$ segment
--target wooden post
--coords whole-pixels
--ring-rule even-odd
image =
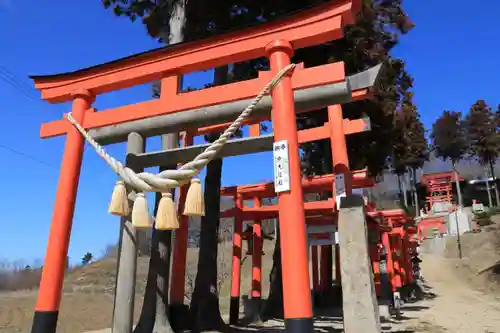
[[[253,304],[256,305],[256,316],[260,317],[261,302],[262,276],[262,253],[263,249],[262,226],[262,220],[254,220],[253,229],[253,242],[252,265],[252,288],[251,295]],[[261,198],[254,198],[254,207],[261,207]]]
[[[319,285],[318,266],[318,246],[314,245],[311,248],[312,274],[312,281],[313,291],[315,295],[319,290]]]
[[[398,236],[393,234],[391,236],[391,243],[393,251],[393,266],[394,268],[393,283],[395,290],[393,291],[398,292],[402,285],[401,282],[400,257],[400,249],[399,245]]]
[[[409,235],[405,233],[404,239],[403,239],[405,251],[406,256],[404,257],[406,258],[407,274],[408,283],[410,284],[414,283],[413,269],[412,266],[412,255],[411,250],[412,252],[412,246],[411,244]]]
[[[393,262],[392,250],[390,242],[389,234],[387,231],[383,231],[381,237],[382,235],[382,243],[384,247],[386,254],[386,269],[388,288],[391,292],[395,291],[393,284],[394,269]]]
[[[70,127],[67,132],[66,143],[62,161],[51,226],[44,264],[32,327],[32,333],[56,333],[60,301],[67,260],[67,255],[71,231],[82,160],[85,140],[75,127]],[[83,123],[87,111],[94,100],[94,96],[88,91],[82,90],[72,94],[74,101],[72,107],[72,116],[79,123]]]
[[[330,135],[332,159],[333,167],[335,175],[343,175],[344,183],[343,185],[333,183],[333,191],[335,196],[349,195],[352,193],[351,182],[351,175],[349,167],[349,161],[347,152],[346,141],[343,125],[343,115],[341,105],[328,106],[328,118],[331,131]],[[336,279],[337,283],[341,284],[342,279],[341,270],[341,252],[339,244],[335,244],[335,257]],[[343,187],[345,193],[341,193],[341,187]]]
[[[286,140],[288,145],[289,173],[289,179],[290,191],[278,192],[279,220],[283,222],[280,229],[281,252],[283,284],[283,300],[285,328],[286,332],[313,333],[312,305],[310,289],[307,236],[305,220],[299,151],[294,102],[291,80],[291,76],[287,76],[272,90],[272,116],[276,142]],[[292,46],[288,41],[276,40],[267,45],[266,51],[269,56],[272,71],[277,72],[289,65],[294,51]]]
[[[262,280],[262,255],[263,249],[262,226],[262,220],[254,220],[253,227],[253,236],[252,261],[252,270],[251,297],[255,312],[253,320],[256,321],[260,321],[261,304]],[[261,123],[257,123],[249,126],[249,135],[253,137],[258,137],[261,133]],[[260,208],[262,205],[262,199],[259,197],[254,197],[253,202],[255,208]]]
[[[120,218],[120,233],[118,255],[117,276],[116,281],[113,314],[113,333],[131,333],[133,326],[136,278],[137,256],[138,253],[137,234],[135,227],[132,224],[130,215],[129,217]],[[145,140],[139,133],[130,133],[128,138],[127,147],[127,155],[142,153],[145,151]],[[136,172],[142,171],[139,166],[132,165],[127,160],[127,166],[131,168]]]
[[[336,283],[339,285],[341,285],[341,266],[340,249],[339,244],[335,244],[335,275]]]
[[[330,283],[328,280],[328,269],[332,269],[331,265],[329,268],[328,252],[329,248],[329,247],[325,245],[321,245],[323,246],[320,246],[320,256],[321,260],[320,265],[320,290],[323,295],[324,296],[328,296],[324,294],[328,289],[328,284]],[[324,299],[326,297],[321,297],[323,302]]]
[[[368,252],[367,237],[367,227],[364,208],[364,201],[361,196],[351,195],[341,199],[338,222],[340,251],[343,261],[341,266],[342,280],[343,308],[343,315],[344,329],[345,333],[381,333],[380,316],[375,291],[373,274],[370,259]]]
[[[230,307],[230,316],[229,321],[231,325],[235,325],[238,323],[239,315],[240,293],[241,266],[242,246],[242,236],[243,222],[241,209],[243,208],[244,204],[243,198],[240,194],[236,193],[234,199],[236,208],[234,225],[233,242],[233,252],[232,265],[231,284]]]
[[[172,260],[172,276],[170,290],[171,299],[170,300],[172,313],[175,313],[177,307],[184,308],[185,285],[186,263],[188,240],[189,217],[183,214],[187,192],[189,189],[189,184],[188,184],[181,187],[179,191],[178,213],[180,224],[179,228],[175,232],[175,236]],[[182,139],[182,146],[185,147],[193,144],[193,137],[187,132]]]
[[[380,264],[378,256],[378,248],[376,244],[369,244],[369,253],[372,264],[373,271],[374,277],[375,288],[376,296],[379,297],[381,296],[381,289],[380,268]]]

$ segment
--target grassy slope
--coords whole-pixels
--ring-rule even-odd
[[[108,258],[78,269],[70,273],[65,280],[63,297],[61,307],[58,333],[75,333],[101,329],[109,327],[111,323],[116,266],[116,259]],[[36,291],[20,291],[1,294],[0,311],[0,333],[15,332],[29,332],[36,299]],[[138,261],[138,272],[136,306],[136,319],[139,314],[141,308],[147,273],[149,257],[141,257]],[[267,295],[269,284],[268,277],[272,264],[272,256],[273,242],[266,241],[265,248],[266,254],[263,259],[263,295]],[[219,249],[221,262],[218,267],[223,276],[230,274],[231,264],[231,244],[227,243]],[[250,289],[251,277],[251,257],[246,257],[242,269],[241,295],[247,294]],[[230,278],[226,278],[222,284],[221,293],[221,310],[223,314],[227,314],[229,303]],[[194,280],[196,270],[198,253],[198,249],[188,249],[188,276]],[[191,289],[188,284],[187,290]],[[243,249],[246,251],[246,244]]]

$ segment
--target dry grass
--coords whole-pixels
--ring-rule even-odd
[[[67,275],[64,285],[64,292],[60,311],[58,333],[76,333],[102,329],[110,327],[112,315],[114,286],[116,274],[116,258],[108,258],[76,269]],[[32,318],[37,294],[35,290],[26,291],[1,292],[0,313],[0,333],[21,332],[30,332]],[[219,252],[220,303],[222,315],[227,315],[229,307],[230,277],[232,250],[232,244],[227,242],[220,245]],[[149,262],[149,257],[140,257],[138,261],[135,315],[137,320],[142,304],[142,298],[144,293]],[[193,287],[189,280],[194,281],[196,274],[198,255],[198,249],[189,248],[188,253],[188,259],[186,291],[188,300]],[[272,266],[272,260],[273,242],[265,241],[265,254],[263,258],[263,294],[267,294],[269,287],[268,275]],[[251,286],[251,258],[246,256],[242,269],[241,295],[248,294]],[[246,243],[243,250],[246,251]]]
[[[500,215],[492,216],[493,225],[484,228],[483,232],[476,234],[469,233],[461,236],[462,255],[463,259],[458,259],[457,237],[449,237],[447,240],[445,256],[451,259],[457,276],[475,289],[479,291],[500,297]]]
[[[116,259],[109,258],[74,270],[66,277],[60,315],[58,333],[76,333],[102,329],[110,327],[111,322],[116,266]],[[499,258],[500,225],[489,227],[489,232],[477,234],[467,234],[462,237],[464,256],[462,260],[455,259],[456,244],[453,238],[449,238],[446,254],[452,264],[449,274],[483,292],[496,293],[500,296],[498,280],[493,279],[492,270],[484,269],[492,266]],[[0,333],[23,332],[30,332],[33,311],[36,300],[36,291],[14,291],[0,294]],[[466,299],[450,299],[444,302],[443,298],[447,298],[443,293],[443,297],[438,297],[436,302],[444,304],[421,314],[415,313],[415,319],[409,322],[404,331],[399,331],[400,327],[394,327],[392,332],[424,332],[431,333],[452,332],[441,328],[441,321],[446,321],[446,311],[456,311],[452,309],[456,304],[469,304]],[[222,243],[219,249],[219,268],[221,312],[227,316],[229,303],[231,256],[231,243]],[[139,314],[145,286],[149,258],[141,256],[138,260],[138,277],[135,313],[136,319]],[[265,241],[265,254],[263,261],[263,295],[267,294],[269,287],[269,274],[272,264],[273,242]],[[198,255],[198,249],[188,249],[187,299],[193,286],[188,282],[195,279]],[[241,295],[247,295],[250,289],[251,275],[251,257],[246,257],[242,269]],[[433,324],[426,325],[423,317],[438,313],[444,313],[444,317],[436,315]],[[438,267],[445,269],[441,262],[437,262],[430,269],[434,271]],[[444,323],[448,325],[459,319],[451,319]],[[474,308],[480,306],[478,298],[474,303]],[[494,217],[494,221],[500,223],[500,217]],[[451,298],[455,293],[449,292]],[[246,244],[242,251],[246,252]],[[437,274],[441,278],[445,275]]]

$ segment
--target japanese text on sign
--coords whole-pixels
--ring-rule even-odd
[[[275,193],[290,191],[290,174],[289,163],[288,142],[285,140],[274,142],[273,148],[274,166],[274,177]]]
[[[341,197],[345,197],[346,195],[346,190],[344,174],[340,173],[335,175],[335,179],[334,182],[336,198],[337,209],[340,208],[340,203]]]

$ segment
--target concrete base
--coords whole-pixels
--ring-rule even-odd
[[[341,198],[338,221],[340,254],[341,262],[342,293],[343,295],[344,333],[381,333],[381,329],[379,308],[375,292],[374,279],[368,249],[368,238],[364,207],[364,198],[358,195],[352,195]]]
[[[386,305],[380,304],[379,307],[380,318],[386,320],[390,319],[391,315],[390,314],[390,310],[389,305]]]

